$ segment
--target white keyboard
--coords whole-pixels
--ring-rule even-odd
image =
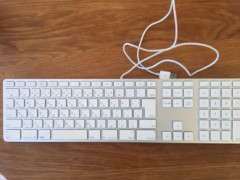
[[[3,83],[3,124],[4,140],[8,142],[126,142],[177,143],[240,143],[240,79],[178,79],[170,80],[148,79],[126,79],[122,80],[118,79],[6,79]]]

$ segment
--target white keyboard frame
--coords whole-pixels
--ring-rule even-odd
[[[4,140],[8,142],[134,142],[157,143],[212,143],[216,144],[220,143],[229,144],[240,144],[240,128],[238,133],[235,128],[237,139],[236,141],[211,141],[209,138],[209,141],[200,141],[199,138],[199,90],[200,88],[209,89],[214,89],[221,88],[222,84],[218,87],[211,86],[211,82],[215,82],[216,81],[221,83],[224,81],[231,81],[231,86],[225,88],[230,88],[232,93],[232,88],[240,89],[240,85],[233,87],[233,81],[240,82],[240,79],[173,79],[169,80],[151,79],[90,79],[6,79],[3,83],[3,128]],[[5,107],[5,97],[6,82],[9,81],[70,81],[99,81],[103,82],[108,81],[114,82],[115,81],[121,81],[125,82],[128,81],[132,82],[141,81],[147,82],[152,81],[156,82],[156,134],[156,140],[136,140],[136,136],[134,140],[91,140],[21,140],[7,140],[5,132],[6,128],[5,127],[6,118]],[[180,108],[163,108],[162,101],[163,97],[162,96],[163,88],[168,89],[187,89],[193,89],[193,98],[185,98],[188,99],[193,99],[193,107]],[[172,82],[179,82],[183,84],[180,86],[163,87],[163,82]],[[163,140],[163,132],[171,132],[171,140]],[[184,139],[184,132],[189,136],[188,132],[192,132],[193,139],[189,141]],[[199,87],[200,82],[207,82],[210,84],[205,87]],[[184,82],[193,82],[192,86],[184,86]],[[233,122],[231,122],[231,135],[233,138]],[[183,139],[184,140],[176,140],[180,133]],[[220,128],[215,131],[220,131],[220,137],[221,135],[222,129]],[[182,103],[184,101],[184,97],[175,98],[178,99],[182,99]],[[182,126],[182,128],[178,129],[180,127],[172,127],[176,125]],[[237,122],[240,122],[240,119],[233,119]],[[232,111],[234,108],[227,108]],[[174,99],[172,96],[168,99]],[[210,132],[210,128],[206,130]],[[120,129],[119,127],[114,129]],[[220,121],[222,119],[217,119]],[[220,108],[217,109],[221,110]]]

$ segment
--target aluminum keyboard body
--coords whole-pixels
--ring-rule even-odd
[[[126,79],[122,80],[118,79],[6,79],[3,83],[3,126],[4,140],[8,142],[130,142],[169,143],[240,143],[240,79],[178,79],[170,80],[148,79]]]

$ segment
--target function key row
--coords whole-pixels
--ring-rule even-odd
[[[108,81],[25,81],[6,81],[5,83],[6,87],[92,87],[90,86],[97,87],[113,87],[111,86],[118,87],[123,87],[121,86],[130,87],[136,86],[139,87],[145,87],[143,86],[152,87],[156,87],[156,82],[154,81],[146,81],[148,82],[142,81],[124,81],[126,82],[120,81],[114,81],[116,82]]]
[[[226,80],[220,81],[216,80],[212,81],[202,80],[204,81],[199,81],[199,86],[202,87],[221,87],[219,86],[225,87],[229,87],[231,86],[236,87],[240,87],[240,81],[235,80],[235,81]]]
[[[162,84],[163,87],[171,87],[169,86],[178,87],[184,86],[187,87],[192,87],[193,86],[193,82],[191,81],[163,81]]]

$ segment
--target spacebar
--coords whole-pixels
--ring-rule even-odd
[[[52,130],[52,139],[55,140],[86,140],[87,138],[87,130]]]

